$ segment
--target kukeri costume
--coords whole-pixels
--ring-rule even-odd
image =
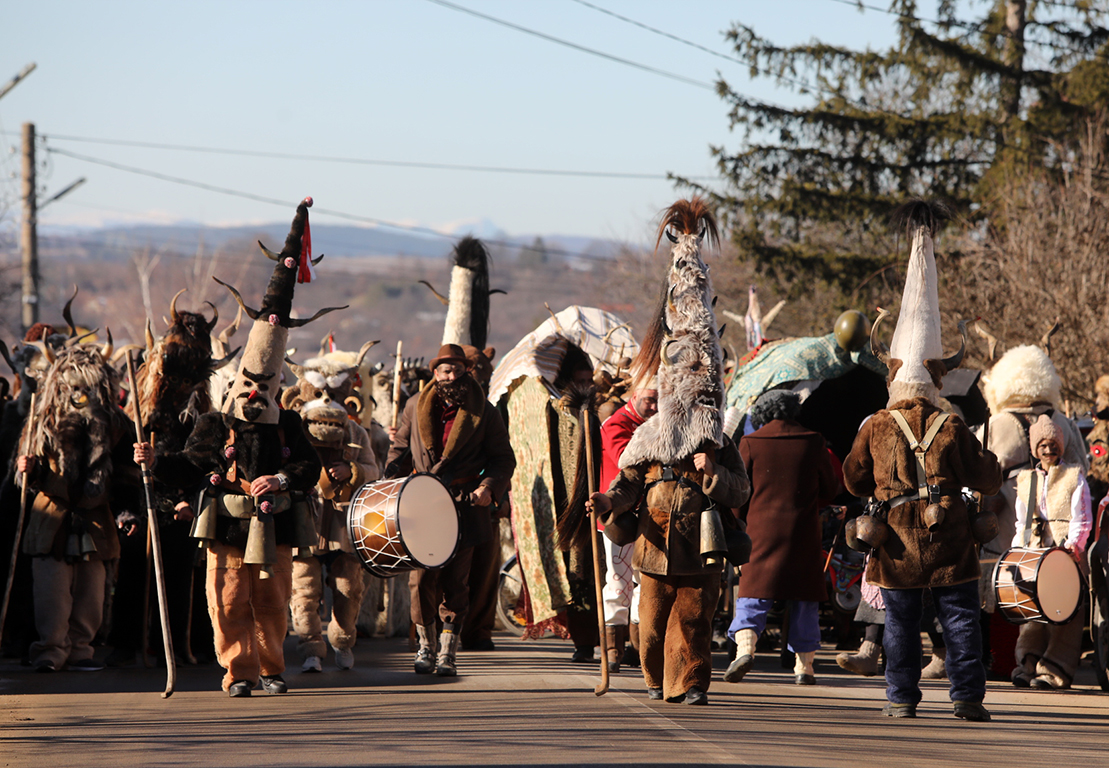
[[[889,355],[882,354],[890,369],[890,403],[863,425],[844,464],[845,487],[856,496],[873,497],[888,509],[888,535],[868,561],[868,582],[881,587],[887,611],[884,639],[889,716],[913,717],[920,698],[921,647],[919,630],[924,589],[930,588],[948,647],[946,663],[956,716],[974,720],[990,719],[982,704],[985,688],[977,586],[979,567],[969,515],[960,490],[965,487],[992,495],[1001,485],[1001,471],[993,455],[985,451],[959,417],[943,413],[936,403],[942,374],[960,364],[962,352],[947,360],[942,360],[936,267],[932,239],[936,215],[925,203],[915,203],[907,213],[913,243],[900,315]]]
[[[645,342],[640,353],[648,376],[658,367],[658,413],[635,430],[620,459],[621,473],[606,493],[612,508],[605,515],[606,532],[622,512],[634,508],[642,495],[645,502],[638,507],[638,535],[633,564],[641,573],[640,622],[640,658],[649,696],[694,704],[705,704],[711,676],[711,619],[718,602],[721,562],[708,564],[702,559],[701,536],[702,518],[709,515],[736,526],[731,509],[740,506],[748,497],[749,485],[735,446],[723,436],[723,398],[722,363],[708,268],[700,257],[701,239],[708,231],[715,240],[715,224],[707,208],[697,199],[675,203],[667,212],[662,228],[673,244],[666,305],[653,330],[654,344]],[[694,455],[706,453],[715,470],[710,473],[696,469]]]
[[[351,366],[322,358],[308,359],[303,366],[290,365],[297,378],[297,383],[282,394],[282,407],[300,414],[323,466],[315,490],[319,539],[313,553],[299,555],[293,559],[291,607],[294,629],[300,638],[297,649],[302,658],[304,671],[321,671],[321,659],[326,655],[320,613],[324,585],[323,568],[328,568],[327,584],[332,590],[332,618],[327,632],[339,669],[350,669],[354,662],[352,649],[357,637],[356,623],[365,591],[367,576],[354,550],[346,524],[346,513],[352,494],[364,484],[378,480],[380,473],[368,432],[353,419],[344,402],[360,402],[354,394],[353,379],[364,355],[374,343],[363,346],[358,359]],[[340,474],[344,479],[333,478],[333,473]]]
[[[202,415],[182,451],[157,460],[154,475],[167,484],[185,488],[202,481],[207,488],[197,511],[192,534],[207,551],[207,595],[219,664],[227,670],[222,685],[233,696],[247,696],[260,678],[267,692],[282,693],[287,689],[281,675],[285,668],[282,645],[286,633],[294,547],[309,551],[318,541],[305,494],[319,482],[321,463],[307,436],[299,413],[278,410],[277,398],[289,327],[299,327],[330,310],[322,310],[306,321],[290,317],[295,282],[311,280],[311,251],[307,209],[311,203],[310,197],[300,204],[281,254],[266,252],[276,263],[260,310],[248,308],[235,288],[227,286],[253,322],[239,368],[220,413]],[[256,481],[270,490],[255,495],[251,487]]]
[[[33,663],[40,670],[53,671],[68,663],[71,668],[97,669],[90,644],[102,622],[107,564],[120,555],[115,516],[138,511],[138,472],[131,459],[130,424],[117,403],[118,380],[110,364],[111,338],[102,350],[90,345],[71,346],[56,355],[46,346],[43,351],[53,363],[39,389],[32,432],[27,437],[28,452],[38,460],[28,478],[32,501],[21,551],[32,558],[35,624],[40,637],[29,649]]]

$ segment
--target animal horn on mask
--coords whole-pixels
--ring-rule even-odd
[[[670,269],[655,318],[633,366],[636,382],[643,382],[658,374],[658,413],[638,428],[620,459],[620,467],[626,467],[646,460],[672,464],[710,446],[720,447],[723,440],[723,358],[713,306],[713,292],[708,267],[701,258],[701,247],[706,242],[714,247],[718,242],[718,232],[712,212],[702,199],[679,200],[664,212],[656,244],[656,249],[665,235],[671,244]]]

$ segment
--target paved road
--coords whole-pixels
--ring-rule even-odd
[[[492,653],[462,653],[458,679],[414,676],[406,639],[359,641],[355,670],[309,675],[289,671],[290,694],[232,701],[218,690],[220,670],[214,666],[181,668],[177,694],[163,701],[164,671],[135,668],[88,673],[35,674],[7,661],[0,665],[0,766],[111,768],[154,766],[555,765],[642,765],[905,766],[1050,766],[1061,768],[1109,765],[1109,697],[1094,686],[1092,668],[1083,667],[1076,690],[1065,693],[1020,692],[1006,684],[991,683],[987,701],[995,722],[975,725],[953,718],[943,684],[927,684],[918,720],[892,720],[878,716],[884,697],[882,679],[849,676],[837,668],[830,650],[818,655],[816,687],[796,687],[775,654],[759,655],[755,670],[738,686],[719,681],[727,660],[720,653],[708,708],[648,702],[639,671],[620,673],[607,696],[595,697],[598,667],[570,664],[570,645],[555,641],[523,642],[504,636]],[[294,659],[291,640],[286,647],[287,658]]]

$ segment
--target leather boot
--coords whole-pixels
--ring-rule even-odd
[[[436,662],[435,674],[439,676],[457,676],[456,657],[460,637],[455,633],[453,624],[444,624],[443,631],[440,636],[440,647]]]
[[[416,630],[419,646],[415,658],[414,667],[416,674],[431,674],[435,668],[436,646],[435,625],[417,625]]]
[[[815,651],[796,653],[794,670],[795,674],[795,683],[798,685],[816,685],[813,662],[815,658]]]
[[[946,647],[934,647],[932,653],[932,657],[929,663],[922,670],[921,679],[926,680],[932,680],[945,679],[947,676],[945,665],[946,653]]]
[[[625,666],[634,667],[640,667],[640,660],[638,651],[639,645],[639,623],[630,623],[628,626],[628,632],[629,642],[625,645],[624,656],[621,663]]]
[[[755,647],[759,635],[752,629],[742,629],[735,634],[736,649],[735,658],[726,671],[723,678],[725,682],[734,683],[740,682],[747,672],[753,668]]]
[[[627,627],[622,625],[605,626],[607,651],[607,663],[610,674],[614,674],[619,673],[621,664],[624,654],[625,636],[627,631]]]
[[[837,655],[836,660],[840,667],[852,673],[864,676],[875,676],[879,670],[879,655],[882,647],[871,641],[863,641],[858,652],[854,654],[844,652]]]

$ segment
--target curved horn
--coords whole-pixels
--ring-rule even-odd
[[[257,242],[260,247],[264,253],[270,260],[275,261],[280,261],[280,254],[274,252],[269,249],[259,240]]]
[[[221,332],[216,339],[227,348],[230,339],[237,331],[241,323],[243,312],[243,305],[240,303],[234,320]]]
[[[212,361],[210,371],[214,372],[225,366],[229,363],[238,355],[242,348],[243,347],[238,347],[222,358]]]
[[[668,227],[665,231],[665,235],[670,242],[676,244],[678,240],[677,236],[673,234]]]
[[[240,293],[232,286],[223,282],[213,275],[213,280],[228,289],[236,300],[243,311],[253,320],[257,320],[260,314],[260,312],[245,305],[244,301]]]
[[[49,364],[53,364],[56,359],[56,355],[50,344],[44,341],[30,342],[30,345],[38,347]]]
[[[321,309],[311,317],[307,319],[289,319],[287,327],[292,328],[301,327],[317,319],[322,316],[331,312],[348,308],[350,306],[348,305],[337,307],[332,307]]]
[[[967,327],[967,320],[959,320],[958,327],[961,337],[961,346],[958,352],[951,356],[942,360],[947,371],[949,372],[959,367],[965,355],[968,338]]]
[[[333,331],[330,331],[321,339],[318,356],[322,357],[330,352],[329,346],[329,340],[331,340],[333,336]]]
[[[152,352],[156,342],[153,334],[151,324],[148,317],[145,327],[145,334],[146,350],[148,354]]]
[[[305,369],[303,366],[297,365],[287,354],[284,359],[284,360],[298,380],[303,378]]]
[[[10,355],[7,345],[0,339],[0,353],[9,367],[16,376],[19,373]]]
[[[361,399],[353,395],[348,397],[343,401],[343,405],[354,410],[356,414],[360,414],[364,408],[364,405]]]
[[[501,294],[508,295],[508,291],[501,289],[492,289],[488,291],[488,295]]]
[[[211,321],[207,325],[206,329],[209,336],[217,323],[219,318],[219,311],[215,304],[209,301],[203,302],[211,307],[212,307],[214,313]]]
[[[360,368],[367,353],[372,347],[379,343],[379,340],[373,340],[365,343],[360,349],[354,364],[354,369],[356,370]]]
[[[70,332],[69,338],[73,338],[77,336],[76,326],[73,320],[71,310],[73,301],[74,301],[79,291],[78,285],[74,284],[74,292],[71,298],[68,300],[63,309],[63,317],[69,326]]]
[[[449,305],[449,300],[441,294],[426,280],[419,280],[418,283],[425,285],[444,306]]]
[[[676,339],[668,338],[663,341],[660,350],[660,363],[664,366],[670,366],[674,364],[675,360],[671,359],[668,352],[669,347]]]
[[[314,266],[318,265],[322,260],[324,258],[324,254],[321,253],[318,257],[310,260],[311,264]]]
[[[991,333],[987,327],[983,324],[980,319],[975,319],[975,329],[977,334],[987,342],[988,354],[988,358],[991,363],[995,360],[998,343],[998,338]]]
[[[718,338],[722,338],[723,335],[727,326],[727,323],[723,323],[725,324],[721,325],[718,331]]]
[[[178,298],[188,289],[184,288],[175,294],[171,301],[170,310],[171,324],[176,326],[179,322],[179,316],[176,309],[176,305]]]
[[[101,357],[106,361],[110,361],[111,359],[114,348],[114,344],[110,328],[106,328],[106,332],[107,340],[100,350]]]
[[[69,347],[79,344],[84,340],[96,334],[100,330],[96,328],[66,341],[64,346],[68,348]]]
[[[885,309],[878,307],[878,316],[872,326],[870,335],[871,349],[872,353],[877,359],[888,367],[890,359],[888,348],[881,342],[877,340],[877,330],[880,324],[890,313]]]

